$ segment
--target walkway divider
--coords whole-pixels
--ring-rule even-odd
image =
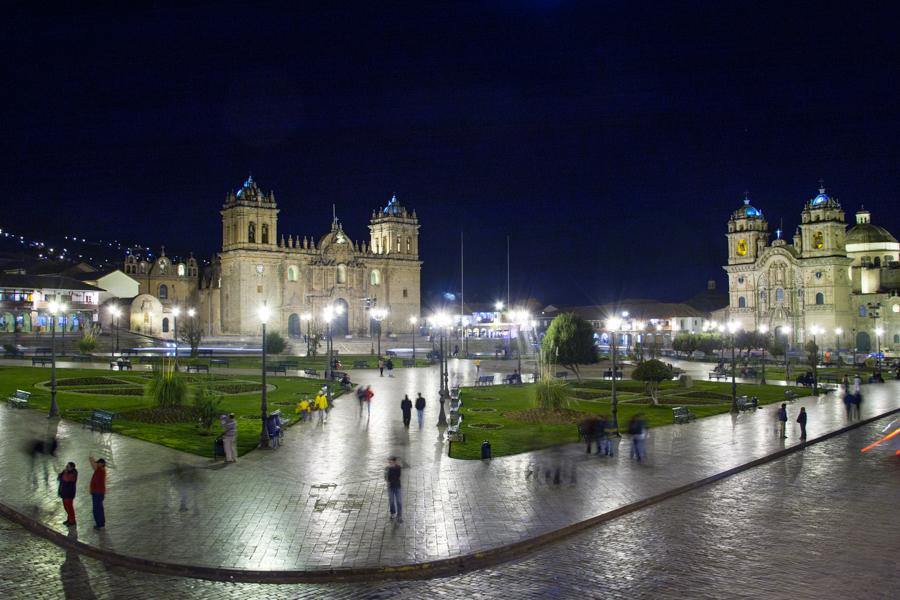
[[[487,550],[430,562],[393,566],[311,570],[248,570],[197,566],[132,557],[88,544],[51,528],[19,511],[0,502],[0,515],[63,548],[101,561],[107,564],[140,571],[172,576],[247,583],[330,583],[381,580],[421,579],[449,576],[506,562],[604,523],[775,460],[899,412],[899,407],[881,414],[858,421],[805,442],[793,445],[759,458],[721,472],[640,500],[582,521],[528,539]]]

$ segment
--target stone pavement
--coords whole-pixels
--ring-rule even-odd
[[[649,462],[641,465],[626,458],[631,442],[623,441],[616,459],[586,456],[580,444],[480,462],[449,460],[436,427],[437,405],[431,393],[424,429],[402,427],[398,402],[403,392],[436,390],[436,369],[399,370],[392,379],[374,377],[375,400],[371,417],[360,416],[355,398],[340,398],[326,425],[303,424],[288,431],[283,447],[273,452],[257,450],[229,467],[133,439],[87,431],[74,423],[60,422],[58,432],[62,441],[57,464],[32,463],[23,450],[29,438],[44,435],[49,423],[42,415],[27,410],[0,409],[0,502],[63,532],[63,514],[52,473],[69,459],[78,462],[82,475],[76,507],[79,516],[78,539],[95,547],[130,556],[185,565],[263,571],[315,571],[409,565],[456,557],[534,538],[763,457],[799,442],[793,419],[801,405],[807,406],[811,439],[846,425],[842,403],[832,396],[793,401],[788,441],[774,436],[774,406],[749,414],[716,416],[692,424],[654,429],[648,441]],[[90,527],[89,468],[86,458],[91,451],[110,460],[107,529],[99,533]],[[407,465],[403,478],[405,523],[389,521],[382,469],[389,454],[399,455]],[[900,407],[896,382],[867,388],[862,417],[871,417]],[[174,470],[176,463],[191,468]]]
[[[756,598],[801,600],[826,598],[883,599],[896,598],[896,574],[900,569],[900,522],[896,518],[896,499],[900,491],[900,461],[885,450],[862,454],[857,450],[877,437],[891,417],[859,428],[780,459],[625,516],[508,563],[458,575],[431,580],[325,584],[238,584],[143,573],[110,566],[62,549],[0,518],[0,596],[11,600],[72,599],[162,600],[233,599],[343,599],[500,598],[533,599],[556,598],[600,598],[618,600],[705,598]]]

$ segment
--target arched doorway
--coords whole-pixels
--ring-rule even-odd
[[[345,336],[349,331],[349,309],[348,304],[344,299],[338,298],[333,303],[334,306],[340,314],[335,316],[332,326],[332,336]]]
[[[301,337],[301,325],[299,315],[294,313],[289,316],[288,325],[288,333],[290,337]]]
[[[856,345],[857,351],[867,353],[871,351],[871,341],[868,332],[862,331],[857,333],[856,340]]]

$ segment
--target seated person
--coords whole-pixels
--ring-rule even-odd
[[[345,388],[350,388],[352,385],[351,381],[348,374],[344,373],[340,381],[340,384]]]

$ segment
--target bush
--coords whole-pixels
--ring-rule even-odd
[[[286,346],[285,339],[277,332],[275,333],[268,333],[266,337],[266,354],[280,354],[285,351]]]
[[[148,395],[155,401],[158,407],[170,409],[180,407],[184,402],[187,392],[187,384],[182,374],[174,369],[174,363],[168,363],[164,361],[160,368],[155,371],[153,379],[147,384]]]
[[[195,391],[193,402],[194,407],[198,415],[198,424],[201,429],[208,432],[211,428],[214,421],[219,411],[219,406],[222,399],[207,386],[198,386]]]
[[[568,404],[568,388],[563,382],[548,377],[541,380],[535,386],[535,402],[536,406],[544,410],[559,410]]]
[[[78,342],[79,351],[83,354],[90,354],[96,348],[97,342],[96,335],[92,329],[85,329],[81,338]]]

